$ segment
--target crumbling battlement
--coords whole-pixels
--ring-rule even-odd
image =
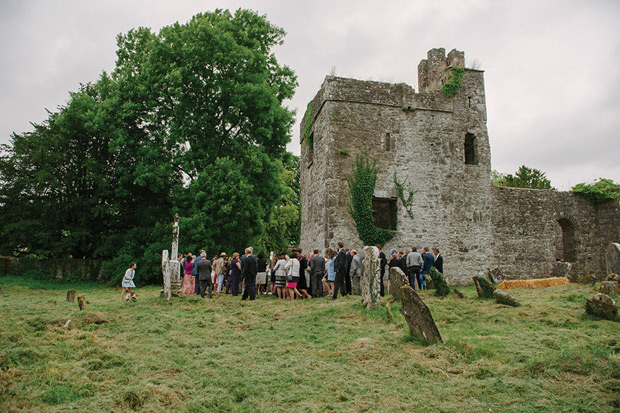
[[[454,49],[449,52],[447,58],[443,47],[429,50],[427,55],[427,59],[422,60],[418,66],[418,85],[420,92],[424,92],[438,90],[443,84],[447,70],[451,67],[457,67],[464,68],[464,52]]]

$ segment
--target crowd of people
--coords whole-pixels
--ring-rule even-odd
[[[204,250],[194,257],[191,253],[178,256],[182,280],[182,293],[186,295],[194,294],[211,298],[213,293],[222,294],[241,295],[243,299],[255,300],[257,295],[272,295],[282,299],[308,299],[326,297],[336,300],[338,295],[361,294],[360,282],[363,270],[364,251],[350,250],[340,242],[336,249],[327,248],[322,256],[320,250],[316,249],[311,253],[303,254],[302,249],[293,249],[290,255],[283,252],[278,254],[271,253],[267,256],[261,252],[256,256],[252,247],[246,248],[242,256],[237,251],[230,256],[223,252],[209,260]],[[389,268],[398,267],[404,272],[414,289],[426,289],[426,278],[432,266],[443,274],[443,258],[436,247],[431,250],[426,246],[420,253],[415,246],[408,252],[391,250],[389,262],[381,246],[377,245],[380,261],[380,292],[382,296],[390,291]]]

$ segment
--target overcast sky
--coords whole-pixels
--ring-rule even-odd
[[[466,62],[479,64],[485,72],[489,134],[493,169],[511,174],[522,164],[545,171],[554,187],[567,190],[577,183],[604,177],[620,182],[620,0],[571,1],[567,0],[506,1],[492,0],[445,1],[339,0],[320,1],[264,0],[249,1],[78,0],[0,0],[2,23],[0,27],[0,143],[9,143],[11,133],[33,130],[29,123],[46,120],[46,109],[53,110],[67,102],[69,91],[76,91],[81,83],[96,81],[102,71],[111,71],[115,66],[116,36],[140,25],[156,30],[175,22],[186,23],[194,14],[219,8],[256,10],[287,32],[284,45],[275,49],[280,64],[288,65],[297,73],[299,84],[295,97],[286,105],[299,111],[289,150],[299,155],[299,122],[308,101],[314,97],[324,78],[333,71],[339,76],[396,83],[404,82],[417,89],[417,65],[430,48],[458,49],[465,52]]]

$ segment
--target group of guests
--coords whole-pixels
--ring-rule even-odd
[[[363,270],[364,251],[350,250],[339,241],[337,249],[327,248],[323,257],[317,248],[310,254],[304,255],[301,249],[293,249],[289,256],[283,252],[279,254],[272,253],[267,258],[262,252],[255,256],[252,247],[246,248],[243,256],[236,252],[230,257],[224,252],[210,260],[204,250],[195,258],[190,252],[185,257],[178,255],[182,279],[182,293],[186,295],[195,294],[212,298],[213,291],[237,296],[241,293],[243,299],[255,300],[257,294],[262,295],[270,294],[282,299],[308,299],[328,296],[333,300],[337,300],[339,292],[342,296],[349,294],[361,295],[360,282]],[[398,267],[408,276],[410,285],[417,289],[426,289],[426,278],[432,266],[443,274],[443,258],[435,247],[432,254],[427,246],[421,254],[414,245],[406,255],[403,251],[391,250],[389,263],[381,245],[377,245],[380,261],[380,294],[389,293],[389,268]]]

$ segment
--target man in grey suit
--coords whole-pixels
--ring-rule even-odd
[[[325,259],[320,256],[320,251],[315,248],[314,253],[309,263],[310,267],[311,288],[312,296],[315,298],[323,297],[323,290],[322,279],[324,275],[325,271]]]
[[[357,295],[361,295],[360,283],[362,272],[362,262],[355,249],[351,251],[352,258],[350,270],[350,273],[352,289],[353,294]]]
[[[196,270],[199,284],[199,292],[201,297],[204,298],[206,289],[208,286],[208,297],[212,299],[212,291],[213,287],[211,278],[211,274],[212,266],[210,260],[206,259],[206,254],[203,250],[201,253],[201,258],[196,264]]]

